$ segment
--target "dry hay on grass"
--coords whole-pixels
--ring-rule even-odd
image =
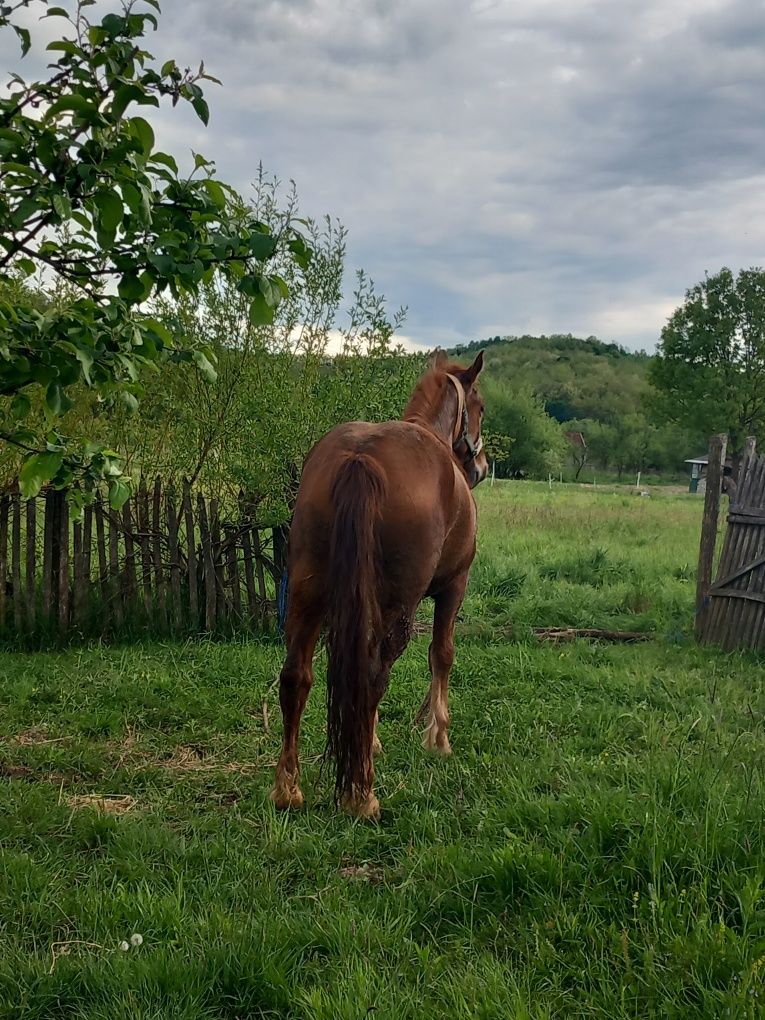
[[[92,809],[107,815],[120,816],[134,809],[137,804],[137,799],[130,795],[88,794],[73,794],[64,797],[64,802],[73,810]]]

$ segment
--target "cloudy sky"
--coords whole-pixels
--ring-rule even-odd
[[[667,316],[704,272],[765,263],[765,5],[759,0],[250,0],[164,0],[160,31],[150,45],[156,57],[194,66],[201,59],[224,84],[206,89],[212,117],[207,131],[180,108],[159,118],[158,139],[179,155],[192,147],[217,160],[220,175],[246,191],[259,162],[280,178],[296,180],[305,214],[337,216],[350,230],[348,269],[364,266],[393,306],[409,306],[404,334],[414,343],[435,346],[500,334],[571,332],[651,349]]]

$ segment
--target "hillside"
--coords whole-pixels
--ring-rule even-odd
[[[567,334],[536,337],[526,335],[521,337],[498,337],[455,347],[451,352],[459,358],[481,349],[486,351],[486,376],[492,388],[529,389],[543,402],[546,411],[559,422],[575,419],[591,419],[611,424],[629,414],[647,414],[646,404],[649,390],[648,373],[651,358],[643,352],[632,353],[615,344],[608,344],[591,337],[580,339]]]
[[[652,358],[644,352],[630,352],[617,345],[590,337],[582,339],[569,335],[501,337],[455,346],[449,353],[465,359],[481,348],[486,352],[486,368],[481,382],[487,405],[485,428],[493,440],[500,474],[543,476],[563,467],[571,477],[590,477],[584,470],[613,471],[620,477],[626,472],[649,471],[677,478],[685,474],[684,460],[704,448],[704,439],[669,425],[657,426],[652,420],[648,374]],[[577,452],[565,438],[566,431],[582,432],[587,445],[586,453]]]

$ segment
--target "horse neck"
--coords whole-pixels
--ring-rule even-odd
[[[441,379],[427,377],[419,383],[402,415],[402,420],[412,422],[425,427],[451,445],[454,434],[457,410],[457,395],[454,387],[450,385],[445,373],[441,373]]]

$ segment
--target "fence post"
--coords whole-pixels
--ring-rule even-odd
[[[709,448],[706,487],[697,577],[695,630],[698,637],[702,635],[705,615],[706,601],[711,584],[718,523],[721,489],[727,445],[727,435],[722,434],[711,437]]]

